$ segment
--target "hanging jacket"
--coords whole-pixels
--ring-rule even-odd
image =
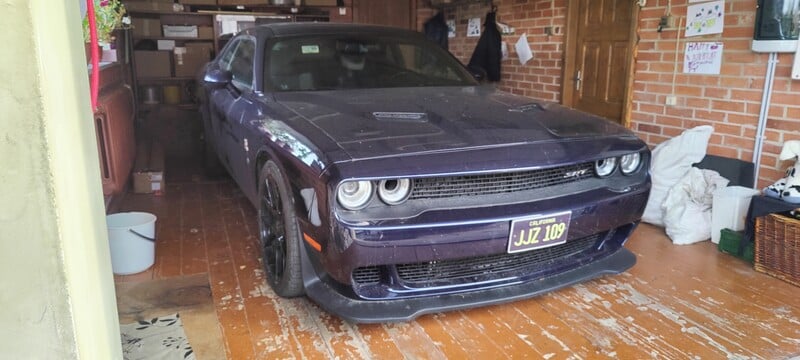
[[[424,23],[424,32],[427,38],[437,43],[447,51],[449,46],[448,32],[449,30],[445,20],[444,13],[440,11],[433,17]]]
[[[500,80],[502,55],[501,44],[501,35],[497,28],[496,17],[496,12],[488,12],[486,18],[484,25],[484,30],[481,36],[469,62],[468,67],[473,68],[480,68],[486,71],[488,80],[495,82]]]

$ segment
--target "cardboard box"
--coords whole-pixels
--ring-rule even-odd
[[[124,3],[125,7],[128,12],[173,12],[173,1],[157,0],[152,0],[150,1],[127,1]]]
[[[336,0],[303,0],[303,5],[306,6],[336,6],[337,2]]]
[[[162,25],[163,33],[165,37],[188,38],[198,38],[198,25]]]
[[[185,52],[182,54],[173,54],[175,67],[175,76],[181,77],[190,76],[194,76],[197,74],[201,67],[211,60],[211,55],[213,48],[212,43],[197,42],[193,43],[185,43]]]
[[[164,190],[163,172],[147,171],[133,172],[133,192],[139,194],[148,194],[152,193],[158,195],[163,194]]]
[[[157,37],[161,36],[162,27],[160,19],[144,18],[136,17],[132,19],[132,31],[133,37]]]
[[[214,35],[213,31],[213,27],[209,26],[199,26],[198,29],[198,38],[201,39],[213,39]]]
[[[215,0],[181,0],[180,3],[186,5],[217,5],[217,1]]]
[[[154,51],[136,50],[134,53],[136,74],[138,78],[151,78],[168,77],[172,76],[171,65],[171,52],[167,51]]]
[[[140,142],[137,146],[137,155],[132,176],[133,192],[140,194],[147,194],[152,193],[156,195],[162,195],[165,189],[164,168],[164,153],[163,146],[159,143]]]

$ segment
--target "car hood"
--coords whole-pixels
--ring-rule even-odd
[[[627,129],[599,117],[569,109],[553,103],[535,102],[530,99],[500,92],[486,86],[468,87],[409,88],[276,93],[275,100],[316,127],[355,160],[467,149],[485,148],[590,137],[633,136]]]

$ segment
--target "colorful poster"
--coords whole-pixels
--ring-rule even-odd
[[[690,42],[686,44],[684,60],[684,67],[683,72],[690,74],[720,74],[721,61],[723,50],[723,43],[719,42]]]
[[[479,18],[470,18],[468,22],[467,31],[467,37],[479,37],[481,34],[481,19]]]
[[[687,11],[687,24],[685,34],[686,37],[722,33],[724,26],[724,1],[714,1],[710,2],[688,6]]]

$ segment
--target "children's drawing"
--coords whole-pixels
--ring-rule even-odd
[[[722,33],[724,26],[724,1],[714,1],[695,5],[691,5],[687,7],[687,24],[685,32],[685,37]]]

